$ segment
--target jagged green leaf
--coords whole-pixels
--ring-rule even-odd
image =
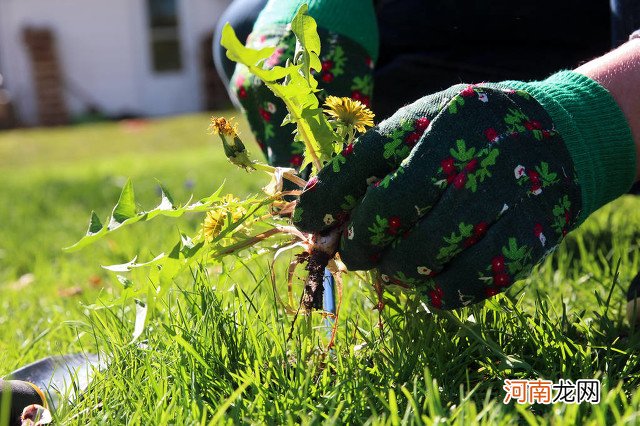
[[[275,47],[266,47],[258,50],[245,47],[239,40],[236,35],[234,30],[229,23],[226,23],[223,28],[221,36],[221,45],[227,49],[226,55],[230,60],[247,65],[248,64],[254,65],[257,64],[271,56],[275,50]]]
[[[332,142],[335,138],[336,135],[331,126],[326,119],[322,109],[320,108],[309,108],[304,109],[302,116],[308,123],[315,135],[321,140],[328,140]],[[322,153],[330,156],[332,153],[332,143],[321,146]],[[329,151],[324,152],[324,149],[328,149]]]
[[[136,268],[148,266],[152,264],[156,263],[160,260],[165,257],[165,253],[161,253],[161,254],[157,256],[149,262],[141,263],[137,263],[137,256],[135,257],[129,262],[123,264],[109,265],[103,265],[102,268],[114,272],[128,272]]]
[[[320,165],[331,158],[335,134],[323,114],[318,113],[321,109],[315,93],[317,89],[317,82],[311,74],[310,69],[320,69],[319,53],[320,45],[316,24],[312,17],[305,14],[307,6],[301,6],[291,26],[298,38],[299,50],[298,57],[302,59],[296,63],[289,63],[284,67],[277,66],[269,70],[262,69],[263,61],[272,54],[273,48],[252,49],[242,45],[228,23],[223,29],[221,43],[227,50],[227,55],[230,59],[246,66],[252,74],[261,79],[270,90],[284,102],[289,113],[285,121],[296,123],[296,139],[305,143],[305,161],[303,166],[316,159]]]
[[[145,326],[148,310],[147,305],[143,302],[139,300],[135,300],[136,310],[136,315],[134,329],[131,342],[135,342],[139,336],[143,333]]]
[[[88,229],[86,235],[90,236],[96,234],[104,227],[95,211],[91,211],[91,217]]]
[[[127,226],[140,221],[148,221],[158,216],[175,217],[180,217],[186,213],[203,212],[209,210],[212,205],[221,200],[220,194],[222,190],[222,186],[217,189],[213,194],[198,201],[193,203],[190,200],[182,206],[174,206],[169,194],[163,189],[164,196],[160,204],[152,210],[144,212],[139,212],[132,216],[128,216],[129,211],[124,207],[134,202],[133,193],[133,189],[128,181],[122,192],[119,202],[114,208],[114,212],[108,226],[98,227],[100,222],[94,212],[92,215],[89,228],[90,231],[80,240],[74,244],[63,249],[66,252],[73,252],[89,245],[120,228]],[[119,222],[115,219],[116,209],[120,218],[129,217],[121,222]],[[118,223],[117,226],[112,226],[113,223]],[[173,207],[168,208],[169,204]],[[125,194],[124,199],[122,194]]]
[[[240,42],[231,26],[228,23],[223,27],[221,39],[221,45],[227,49],[227,57],[231,60],[247,66],[252,73],[257,76],[265,82],[273,82],[282,79],[290,73],[289,67],[283,67],[277,66],[267,70],[262,68],[263,61],[274,53],[276,47],[267,47],[259,49],[254,49],[246,47]]]
[[[111,220],[108,226],[109,230],[115,228],[121,225],[126,220],[136,216],[137,212],[136,209],[134,192],[131,180],[128,179],[121,191],[119,199],[113,210]]]
[[[160,204],[156,207],[156,210],[172,210],[176,208],[173,198],[167,189],[161,184],[159,184],[161,191],[161,200]]]
[[[129,288],[133,286],[133,282],[126,277],[122,275],[117,275],[117,280],[120,282],[124,289],[125,289]]]
[[[321,69],[321,63],[319,57],[321,46],[320,39],[317,30],[317,25],[314,19],[305,13],[308,11],[308,6],[304,3],[298,10],[291,24],[291,28],[296,36],[298,43],[296,55],[301,55],[302,72],[306,79],[310,81],[311,85],[314,89],[317,87],[317,82],[311,74],[311,69],[318,71]]]
[[[181,236],[181,241],[176,244],[168,255],[164,256],[157,264],[158,268],[153,268],[150,272],[150,280],[158,285],[156,295],[161,298],[173,284],[173,280],[179,273],[192,264],[198,259],[200,254],[205,248],[204,243],[200,242],[196,244],[191,244],[191,242],[186,240],[184,236]]]

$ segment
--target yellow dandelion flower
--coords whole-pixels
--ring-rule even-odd
[[[225,205],[226,205],[239,202],[239,199],[237,198],[232,194],[226,194],[226,195],[222,197],[222,204]]]
[[[227,119],[223,117],[217,117],[213,116],[215,117],[211,117],[209,128],[210,134],[218,134],[231,137],[232,138],[236,138],[238,135],[237,131],[238,125],[237,123],[233,123],[234,118]]]
[[[231,206],[230,204],[238,203],[240,201],[232,195],[228,194],[223,198],[222,202],[215,210],[211,210],[207,212],[203,223],[203,227],[202,231],[205,241],[210,242],[221,233],[228,217],[231,216],[231,223],[241,219],[246,214],[246,210],[241,206]]]
[[[371,127],[375,124],[373,123],[374,113],[359,101],[346,97],[328,96],[325,101],[325,113],[345,126],[353,128],[359,132],[365,132],[367,127]]]
[[[221,232],[224,221],[225,215],[222,210],[213,210],[207,212],[204,220],[203,227],[203,233],[205,241],[210,242]]]

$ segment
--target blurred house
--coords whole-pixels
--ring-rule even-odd
[[[3,87],[10,94],[15,115],[24,124],[60,124],[82,115],[97,114],[110,117],[155,116],[190,112],[216,107],[216,102],[224,103],[227,95],[215,75],[211,61],[211,34],[219,17],[231,0],[0,0],[0,72],[4,77]]]

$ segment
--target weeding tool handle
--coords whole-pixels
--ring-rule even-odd
[[[335,286],[334,279],[330,271],[325,267],[323,284],[324,288],[323,299],[323,310],[330,313],[334,314],[336,313],[335,300]]]
[[[24,408],[32,404],[36,404],[47,407],[46,400],[43,392],[38,387],[31,383],[17,380],[4,380],[0,379],[0,419],[5,418],[6,414],[4,410],[8,403],[10,425],[21,425],[21,416]],[[4,401],[8,398],[9,402]]]
[[[334,278],[328,268],[325,268],[324,272],[323,287],[324,290],[323,295],[323,310],[334,315],[336,314],[335,291],[335,283]],[[336,318],[327,316],[324,321],[327,328],[327,335],[330,340],[333,333],[333,329]]]

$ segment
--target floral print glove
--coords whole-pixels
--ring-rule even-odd
[[[633,181],[633,170],[618,166],[611,179],[622,182],[617,188],[601,188],[592,162],[601,152],[618,158],[605,158],[603,168],[625,160],[633,167],[630,135],[626,122],[606,91],[584,76],[567,72],[544,84],[509,82],[498,84],[460,85],[422,99],[401,109],[393,116],[359,138],[308,182],[293,217],[295,226],[306,232],[320,232],[338,226],[344,227],[338,253],[348,268],[354,270],[378,269],[384,282],[415,287],[432,307],[451,309],[477,302],[503,291],[517,280],[526,276],[537,263],[552,251],[568,232],[599,206],[625,192]],[[578,136],[571,132],[581,121],[581,114],[594,114],[598,110],[616,122],[618,132],[603,130],[612,140],[598,140],[600,130],[578,129]],[[544,99],[546,105],[563,97],[563,108],[543,107],[538,99]],[[559,95],[550,100],[539,94],[558,89]],[[606,124],[594,122],[594,126],[610,126]],[[600,98],[588,98],[594,93]]]
[[[264,85],[260,79],[250,74],[245,66],[238,65],[231,80],[232,88],[241,104],[256,139],[271,165],[297,168],[302,164],[304,145],[300,142],[292,143],[292,133],[295,126],[291,124],[280,126],[287,113],[283,102],[279,99]],[[322,90],[318,94],[321,104],[328,95],[347,96],[369,105],[373,89],[373,61],[362,47],[348,38],[319,28],[318,30],[322,43],[321,63],[323,69],[314,76],[319,81],[318,88]],[[294,35],[287,26],[279,25],[250,34],[247,45],[253,48],[259,48],[269,46],[278,46],[273,54],[264,65],[269,68],[285,64],[287,60],[292,60],[295,52],[296,40]]]

